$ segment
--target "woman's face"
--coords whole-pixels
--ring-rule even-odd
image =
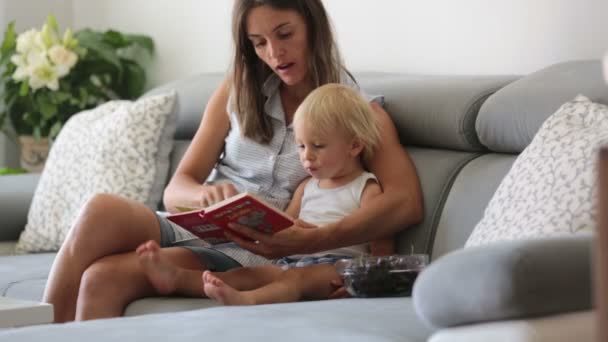
[[[266,5],[252,8],[248,15],[246,26],[248,38],[252,43],[258,57],[272,69],[286,85],[295,86],[309,82],[308,57],[309,59],[307,28],[304,20],[297,12],[290,10],[278,10]]]

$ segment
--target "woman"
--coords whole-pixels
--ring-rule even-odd
[[[320,0],[236,0],[233,12],[233,35],[235,50],[232,73],[218,88],[210,99],[197,132],[165,191],[164,204],[169,211],[175,211],[178,206],[191,207],[206,206],[243,191],[253,191],[281,209],[286,206],[294,190],[307,173],[299,166],[298,152],[290,125],[296,108],[314,88],[327,83],[353,83],[342,63],[333,39],[328,17]],[[414,167],[399,142],[395,128],[387,113],[377,104],[372,103],[383,138],[369,167],[383,187],[383,193],[370,205],[323,229],[311,229],[309,224],[299,221],[292,227],[272,236],[267,236],[240,226],[232,228],[257,242],[231,236],[235,244],[215,249],[202,247],[194,241],[186,246],[175,246],[175,241],[183,239],[185,232],[141,204],[111,195],[97,195],[86,204],[53,263],[43,300],[54,305],[56,322],[120,316],[127,304],[136,299],[160,294],[150,285],[134,251],[143,241],[154,240],[162,246],[162,257],[181,267],[224,271],[241,264],[249,266],[263,264],[270,258],[314,252],[352,245],[391,235],[405,226],[420,221],[422,214],[421,193]]]

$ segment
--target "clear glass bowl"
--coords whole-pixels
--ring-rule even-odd
[[[375,297],[398,296],[407,296],[411,295],[413,285],[420,271],[428,265],[429,259],[428,255],[424,254],[414,254],[410,255],[396,255],[379,257],[373,256],[364,256],[352,259],[345,259],[341,260],[336,263],[337,271],[343,278],[345,287],[351,296],[358,297]]]

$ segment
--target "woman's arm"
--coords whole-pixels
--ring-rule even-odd
[[[271,258],[294,254],[312,253],[342,247],[354,245],[389,236],[412,224],[420,222],[423,216],[422,194],[419,181],[412,161],[400,143],[396,129],[389,115],[377,103],[372,103],[382,134],[382,140],[371,162],[370,171],[374,173],[382,186],[383,192],[371,201],[340,221],[326,226],[321,229],[306,229],[297,225],[273,235],[264,234],[242,226],[234,226],[233,229],[259,242],[254,243],[232,235],[230,236],[237,244],[255,253]]]
[[[395,243],[394,234],[390,234],[392,235],[383,238],[370,241],[369,246],[369,253],[374,256],[383,256],[395,254]],[[382,190],[379,184],[375,180],[369,179],[365,187],[361,196],[361,206],[366,206],[378,196],[382,194]]]
[[[226,185],[218,187],[212,187],[202,184],[209,174],[216,163],[223,149],[224,141],[230,127],[229,117],[226,110],[229,94],[229,82],[227,78],[216,90],[211,97],[207,105],[198,129],[190,145],[185,153],[169,183],[165,190],[163,199],[165,207],[171,212],[177,211],[176,206],[191,207],[203,207],[236,193],[232,185]]]

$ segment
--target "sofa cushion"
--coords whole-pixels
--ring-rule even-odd
[[[482,217],[486,207],[503,178],[508,172],[517,156],[516,155],[491,153],[482,155],[466,164],[458,174],[450,188],[447,197],[440,213],[440,217],[433,240],[432,259],[436,259],[447,253],[463,247],[476,225]]]
[[[495,342],[499,341],[506,342],[535,342],[548,341],[553,342],[596,341],[596,311],[590,311],[572,312],[535,318],[493,322],[454,327],[440,330],[431,337],[427,342]]]
[[[519,153],[529,144],[543,122],[564,103],[579,94],[584,94],[593,101],[608,104],[608,86],[603,82],[601,61],[575,61],[556,64],[528,75],[504,87],[488,98],[484,103],[477,118],[476,128],[480,141],[491,150],[498,152],[504,152]]]
[[[516,79],[514,76],[427,76],[401,74],[371,73],[359,73],[355,75],[362,88],[370,94],[384,94],[385,103],[384,107],[391,116],[397,128],[403,144],[437,148],[444,148],[462,151],[481,151],[486,149],[479,141],[475,129],[475,123],[480,107],[488,97],[502,87]]]
[[[24,228],[26,223],[27,213],[40,176],[36,173],[6,175],[0,176],[0,218],[0,241],[16,241]]]
[[[414,147],[410,147],[408,150],[415,165],[420,180],[423,196],[424,214],[423,221],[416,225],[408,227],[399,233],[397,239],[397,252],[405,254],[410,254],[412,250],[416,253],[429,254],[432,248],[435,231],[441,214],[445,198],[450,190],[453,180],[464,165],[479,155],[475,153]]]
[[[176,111],[178,114],[176,131],[175,132],[175,139],[191,140],[199,126],[204,111],[207,103],[210,97],[226,76],[222,73],[201,73],[187,78],[174,81],[157,87],[148,91],[143,97],[147,97],[162,94],[171,91],[175,91],[177,96]]]
[[[41,341],[86,342],[109,341],[146,341],[150,342],[171,341],[239,341],[246,340],[252,342],[283,341],[329,341],[370,342],[379,341],[425,342],[434,330],[427,327],[415,315],[410,298],[352,299],[331,300],[265,305],[220,307],[176,313],[167,313],[115,319],[106,319],[75,323],[29,327],[0,331],[0,341],[36,342]]]
[[[586,233],[592,232],[595,226],[597,186],[597,174],[596,170],[598,150],[599,146],[608,143],[608,106],[594,103],[581,95],[574,100],[566,103],[544,123],[532,142],[519,156],[491,199],[480,222],[476,226],[466,243],[466,247],[490,243],[495,241]]]
[[[30,208],[26,227],[19,239],[17,250],[23,252],[54,251],[60,247],[82,205],[96,193],[111,193],[135,200],[155,209],[160,201],[169,169],[169,158],[175,127],[175,117],[174,113],[175,93],[166,93],[136,101],[111,101],[96,108],[79,113],[68,121],[53,144]]]
[[[40,253],[35,254],[12,256],[4,256],[0,257],[0,296],[6,296],[14,298],[37,301],[41,300],[45,282],[48,276],[50,268],[55,256],[55,253]]]
[[[429,265],[418,277],[413,290],[413,297],[416,311],[421,318],[432,326],[445,327],[489,321],[523,318],[572,311],[589,310],[592,304],[591,291],[591,263],[593,238],[587,237],[567,237],[503,242],[491,245],[459,250],[449,253]]]

